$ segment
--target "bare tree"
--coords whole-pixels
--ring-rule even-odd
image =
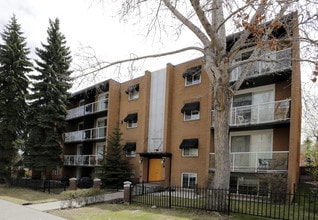
[[[174,30],[177,35],[183,31],[190,31],[196,36],[201,45],[189,47],[165,53],[146,56],[135,56],[124,60],[113,62],[103,62],[99,61],[97,66],[90,66],[83,75],[90,74],[115,65],[142,59],[157,57],[190,50],[201,52],[204,62],[204,67],[209,77],[213,90],[215,116],[214,129],[214,142],[216,158],[216,165],[215,176],[212,184],[212,188],[229,188],[230,175],[229,140],[229,122],[231,102],[232,97],[240,87],[252,67],[253,62],[257,61],[268,62],[280,62],[284,60],[273,60],[259,56],[265,50],[275,50],[285,44],[300,43],[302,51],[302,59],[314,66],[317,61],[317,44],[318,12],[316,0],[244,0],[240,1],[224,0],[192,0],[188,1],[174,0],[158,0],[154,1],[136,0],[121,0],[121,19],[128,20],[137,16],[144,20],[148,20],[147,36],[162,36],[166,33],[171,34]],[[252,45],[256,47],[247,60],[236,61],[239,51]],[[234,83],[230,83],[230,75],[233,70],[243,66],[242,70]],[[285,36],[275,36],[274,31],[282,26],[287,31]],[[240,33],[231,35],[231,46],[227,40],[227,35],[236,31]],[[292,14],[294,21],[288,21],[283,19],[290,19],[286,14]],[[295,57],[295,62],[300,62],[299,57]],[[105,3],[105,0],[100,1]]]

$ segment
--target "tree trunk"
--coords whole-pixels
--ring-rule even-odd
[[[216,81],[214,85],[214,97],[215,101],[214,106],[215,113],[214,124],[214,138],[215,160],[215,172],[214,176],[213,181],[210,186],[209,197],[207,205],[212,210],[227,211],[227,196],[229,191],[230,175],[230,166],[229,143],[229,121],[231,105],[231,96],[229,88],[229,78],[227,72],[227,59],[222,60],[220,76]]]

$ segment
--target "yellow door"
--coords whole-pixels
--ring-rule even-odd
[[[149,162],[149,178],[148,180],[149,182],[160,181],[162,180],[162,168],[161,159],[150,159]]]

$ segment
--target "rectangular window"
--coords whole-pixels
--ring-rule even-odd
[[[275,104],[274,100],[275,98],[274,84],[269,86],[257,87],[252,89],[248,89],[239,91],[238,94],[233,97],[232,108],[232,123],[234,124],[251,123],[255,124],[256,123],[268,122],[273,121],[274,117],[274,112]]]
[[[129,92],[128,95],[128,99],[131,100],[138,99],[139,97],[139,91],[135,90],[133,90]]]
[[[200,112],[197,110],[193,110],[189,111],[185,111],[184,114],[184,120],[187,121],[192,120],[196,120],[200,119]]]
[[[105,138],[106,136],[106,131],[107,119],[105,118],[100,118],[98,119],[97,120],[97,127],[94,132],[94,137],[97,138]]]
[[[126,152],[126,157],[135,157],[136,155],[136,151],[134,150],[129,150],[127,151]]]
[[[194,156],[198,156],[198,148],[186,148],[182,149],[182,156],[191,156],[189,157]]]
[[[127,128],[133,128],[137,127],[138,114],[136,113],[131,113],[133,114],[129,114],[125,117],[124,122],[128,123],[127,124]]]
[[[97,107],[97,111],[102,111],[108,109],[108,100],[109,94],[107,93],[102,93],[104,94],[99,94],[98,97]]]
[[[258,167],[259,159],[272,159],[272,148],[273,130],[269,129],[270,130],[264,130],[240,132],[231,132],[230,137],[230,143],[231,161],[235,164],[231,164],[231,166],[240,169],[254,169]]]
[[[197,84],[201,83],[201,73],[196,73],[198,74],[189,75],[185,77],[185,85],[188,86]]]
[[[127,128],[136,128],[137,126],[137,119],[134,119],[127,121]]]
[[[195,173],[182,173],[182,183],[181,183],[183,188],[195,189],[194,188],[196,187],[197,183],[197,174]]]

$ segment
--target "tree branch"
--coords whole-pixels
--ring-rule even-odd
[[[77,77],[73,77],[75,78],[79,78],[84,77],[91,74],[95,73],[107,68],[120,64],[129,62],[133,62],[139,60],[151,58],[155,58],[165,56],[171,55],[184,52],[186,51],[193,50],[200,51],[198,52],[204,53],[204,51],[202,48],[198,47],[187,47],[181,49],[163,53],[148,55],[143,56],[139,57],[138,56],[130,58],[117,61],[113,62],[99,62],[96,69],[96,66],[94,67],[95,69],[86,73],[84,73],[81,75]],[[90,69],[92,68],[87,68]]]

